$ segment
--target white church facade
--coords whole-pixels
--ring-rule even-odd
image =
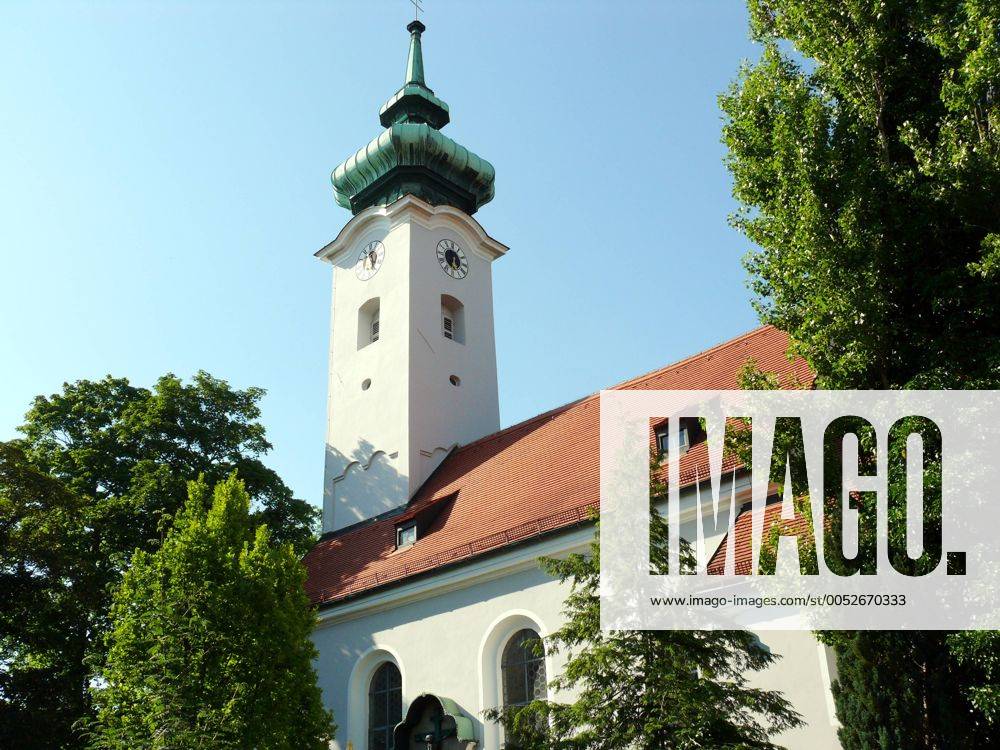
[[[324,699],[338,723],[336,750],[501,749],[504,729],[483,717],[486,710],[539,698],[572,699],[549,693],[547,684],[563,667],[565,654],[536,655],[530,644],[560,628],[567,587],[542,572],[537,558],[586,551],[595,531],[588,513],[599,505],[599,401],[595,394],[500,431],[491,268],[509,249],[488,235],[472,214],[493,196],[494,167],[440,132],[449,119],[448,107],[424,82],[420,23],[410,23],[406,83],[379,111],[383,132],[333,172],[336,200],[355,214],[336,238],[316,255],[334,268],[322,538],[306,558],[308,593],[318,608],[317,669]],[[756,686],[783,690],[806,724],[774,739],[792,750],[838,748],[827,652],[806,632],[762,632],[759,639],[783,658],[752,679]],[[804,362],[786,358],[787,336],[766,326],[615,388],[734,388],[742,365],[752,357],[763,369],[808,382],[811,376]],[[707,468],[707,447],[691,429],[681,461],[683,524],[695,524],[692,484]],[[749,492],[745,474],[732,465],[737,498]]]

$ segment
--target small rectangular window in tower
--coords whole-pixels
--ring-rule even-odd
[[[416,522],[413,522],[397,527],[396,534],[396,544],[397,548],[407,547],[413,545],[417,539],[417,529]]]
[[[378,297],[373,297],[358,308],[357,348],[360,350],[379,340],[379,322],[380,318]]]
[[[465,344],[464,307],[459,300],[449,295],[441,295],[441,328],[442,336],[459,344]]]

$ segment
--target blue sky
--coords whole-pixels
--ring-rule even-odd
[[[0,9],[0,303],[0,439],[12,438],[33,395],[58,391],[64,381],[118,374],[146,386],[167,371],[186,377],[201,368],[238,386],[264,386],[264,421],[275,448],[268,460],[300,496],[318,503],[321,497],[331,270],[312,257],[351,216],[333,203],[330,170],[378,132],[377,109],[402,83],[412,6],[406,0],[301,2],[5,2]],[[502,424],[506,425],[706,348],[756,326],[740,261],[749,244],[725,223],[733,208],[715,97],[759,49],[749,42],[743,2],[452,2],[425,0],[424,57],[428,83],[452,108],[447,134],[492,162],[497,169],[496,198],[476,215],[487,231],[512,249],[493,269]]]

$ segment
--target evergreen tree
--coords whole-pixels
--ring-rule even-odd
[[[317,656],[310,637],[316,619],[303,589],[305,571],[290,545],[273,544],[267,526],[255,526],[244,484],[233,476],[214,487],[214,498],[203,479],[190,484],[189,498],[157,552],[137,552],[114,597],[111,613],[112,627],[106,638],[107,659],[94,692],[98,720],[91,725],[92,747],[110,750],[193,748],[283,750],[326,749],[333,733],[330,714],[323,709],[312,661]]]
[[[1000,6],[991,0],[845,0],[750,0],[752,34],[765,45],[760,62],[745,67],[731,90],[721,97],[735,196],[741,205],[733,223],[759,246],[746,258],[762,319],[790,332],[795,352],[804,356],[816,373],[820,388],[994,388],[1000,385],[1000,39]],[[988,746],[995,730],[987,724],[997,716],[997,634],[847,632],[823,635],[837,652],[839,678],[834,688],[844,748],[931,748]],[[931,462],[931,480],[941,468]]]
[[[748,631],[601,631],[599,590],[600,572],[599,530],[588,555],[574,554],[564,559],[543,558],[543,569],[572,586],[564,607],[566,623],[546,640],[544,648],[569,652],[565,672],[550,683],[554,690],[577,692],[574,702],[535,701],[523,707],[487,711],[488,718],[501,721],[506,728],[507,750],[680,750],[706,748],[721,750],[764,750],[777,747],[769,739],[773,733],[799,725],[801,720],[781,693],[748,687],[747,674],[764,668],[778,658]],[[655,506],[667,493],[658,471],[652,471],[650,514],[650,560],[654,570],[667,570],[668,528]],[[687,545],[682,550],[681,565],[694,565],[693,553]]]

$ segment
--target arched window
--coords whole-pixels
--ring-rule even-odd
[[[393,750],[393,729],[402,719],[402,704],[401,677],[399,669],[391,662],[385,662],[375,672],[370,683],[368,715],[369,719],[368,750]]]
[[[546,696],[546,675],[542,642],[537,632],[528,628],[517,631],[510,639],[503,650],[501,664],[503,699],[504,707],[514,707],[523,706],[537,699],[544,700]]]

